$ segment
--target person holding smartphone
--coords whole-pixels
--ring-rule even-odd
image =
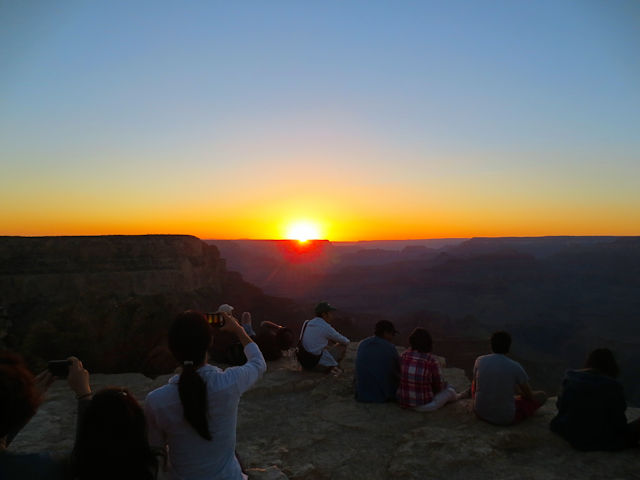
[[[34,377],[20,356],[3,350],[0,354],[0,478],[4,479],[19,478],[36,478],[46,480],[60,479],[64,478],[65,471],[63,463],[54,458],[48,453],[13,453],[8,448],[12,440],[27,423],[36,412],[44,397],[45,392],[54,379],[53,375],[47,370]]]
[[[177,316],[169,331],[169,347],[182,369],[181,373],[171,378],[166,385],[148,393],[145,403],[145,411],[149,427],[149,438],[151,445],[169,449],[169,472],[173,478],[239,480],[245,478],[235,454],[237,413],[240,397],[247,390],[266,372],[266,364],[260,350],[234,317],[223,311],[224,325],[218,328],[212,328],[205,315],[194,311],[187,311]],[[230,367],[224,370],[208,364],[207,352],[217,332],[231,333],[240,341],[247,359],[245,365]]]
[[[54,360],[49,362],[49,368],[35,377],[29,371],[20,356],[7,352],[0,352],[0,479],[55,479],[72,478],[76,480],[103,480],[116,478],[126,480],[153,480],[157,479],[159,459],[156,452],[149,447],[144,412],[132,394],[127,389],[119,387],[104,388],[95,394],[91,390],[89,373],[78,358],[70,357],[65,360]],[[47,389],[56,378],[66,379],[78,402],[78,419],[75,445],[69,461],[65,458],[55,458],[47,453],[12,453],[6,449],[13,438],[35,413]]]

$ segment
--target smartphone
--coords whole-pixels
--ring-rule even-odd
[[[53,375],[59,378],[66,378],[69,373],[69,366],[73,363],[69,360],[53,360],[48,362],[48,369],[51,373]]]
[[[223,327],[225,323],[225,319],[221,313],[217,312],[215,313],[207,313],[206,315],[208,323],[213,327],[218,328]]]

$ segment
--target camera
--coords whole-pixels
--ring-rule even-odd
[[[223,313],[217,312],[213,312],[215,313],[206,313],[206,317],[209,324],[213,327],[218,328],[223,327],[225,323],[225,319],[222,314]]]
[[[69,373],[69,368],[72,362],[69,360],[53,360],[48,362],[48,369],[53,376],[60,378],[66,378]]]

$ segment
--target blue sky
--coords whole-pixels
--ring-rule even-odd
[[[7,234],[96,233],[102,218],[106,229],[129,232],[139,216],[157,206],[173,216],[209,199],[199,191],[200,182],[215,182],[221,197],[247,191],[245,201],[210,204],[211,222],[246,215],[252,203],[278,198],[272,209],[261,214],[276,219],[283,204],[296,200],[310,211],[295,214],[336,218],[335,208],[325,208],[308,192],[315,179],[358,193],[351,218],[362,218],[362,211],[383,213],[366,215],[369,221],[389,226],[404,227],[425,217],[455,215],[470,226],[450,234],[528,233],[516,220],[528,215],[534,223],[544,216],[539,208],[560,208],[557,224],[536,224],[529,233],[558,233],[565,218],[568,233],[640,233],[638,182],[640,171],[640,3],[635,1],[375,2],[0,2],[0,155],[3,171],[0,199],[5,208]],[[490,210],[494,230],[482,231],[470,219]],[[134,206],[130,221],[113,222],[124,215],[109,209]],[[194,217],[191,223],[175,227],[209,235]],[[512,198],[520,211],[510,211],[504,199],[494,198],[497,190]],[[446,235],[446,228],[431,228],[425,222],[423,236]],[[43,199],[51,199],[48,224],[41,223]],[[580,226],[572,224],[577,212],[585,218]],[[241,229],[234,236],[261,236]],[[280,193],[289,187],[292,191],[289,202]],[[171,216],[164,215],[162,225],[171,225]],[[353,201],[343,192],[340,203]],[[593,212],[592,230],[586,219]],[[390,193],[379,199],[381,188]]]

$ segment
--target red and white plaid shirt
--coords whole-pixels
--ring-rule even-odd
[[[400,405],[404,407],[414,407],[426,404],[432,401],[435,394],[445,388],[445,382],[442,376],[440,365],[436,357],[430,354],[411,350],[407,350],[401,355],[400,366],[401,370],[399,387],[397,393],[397,398]]]

